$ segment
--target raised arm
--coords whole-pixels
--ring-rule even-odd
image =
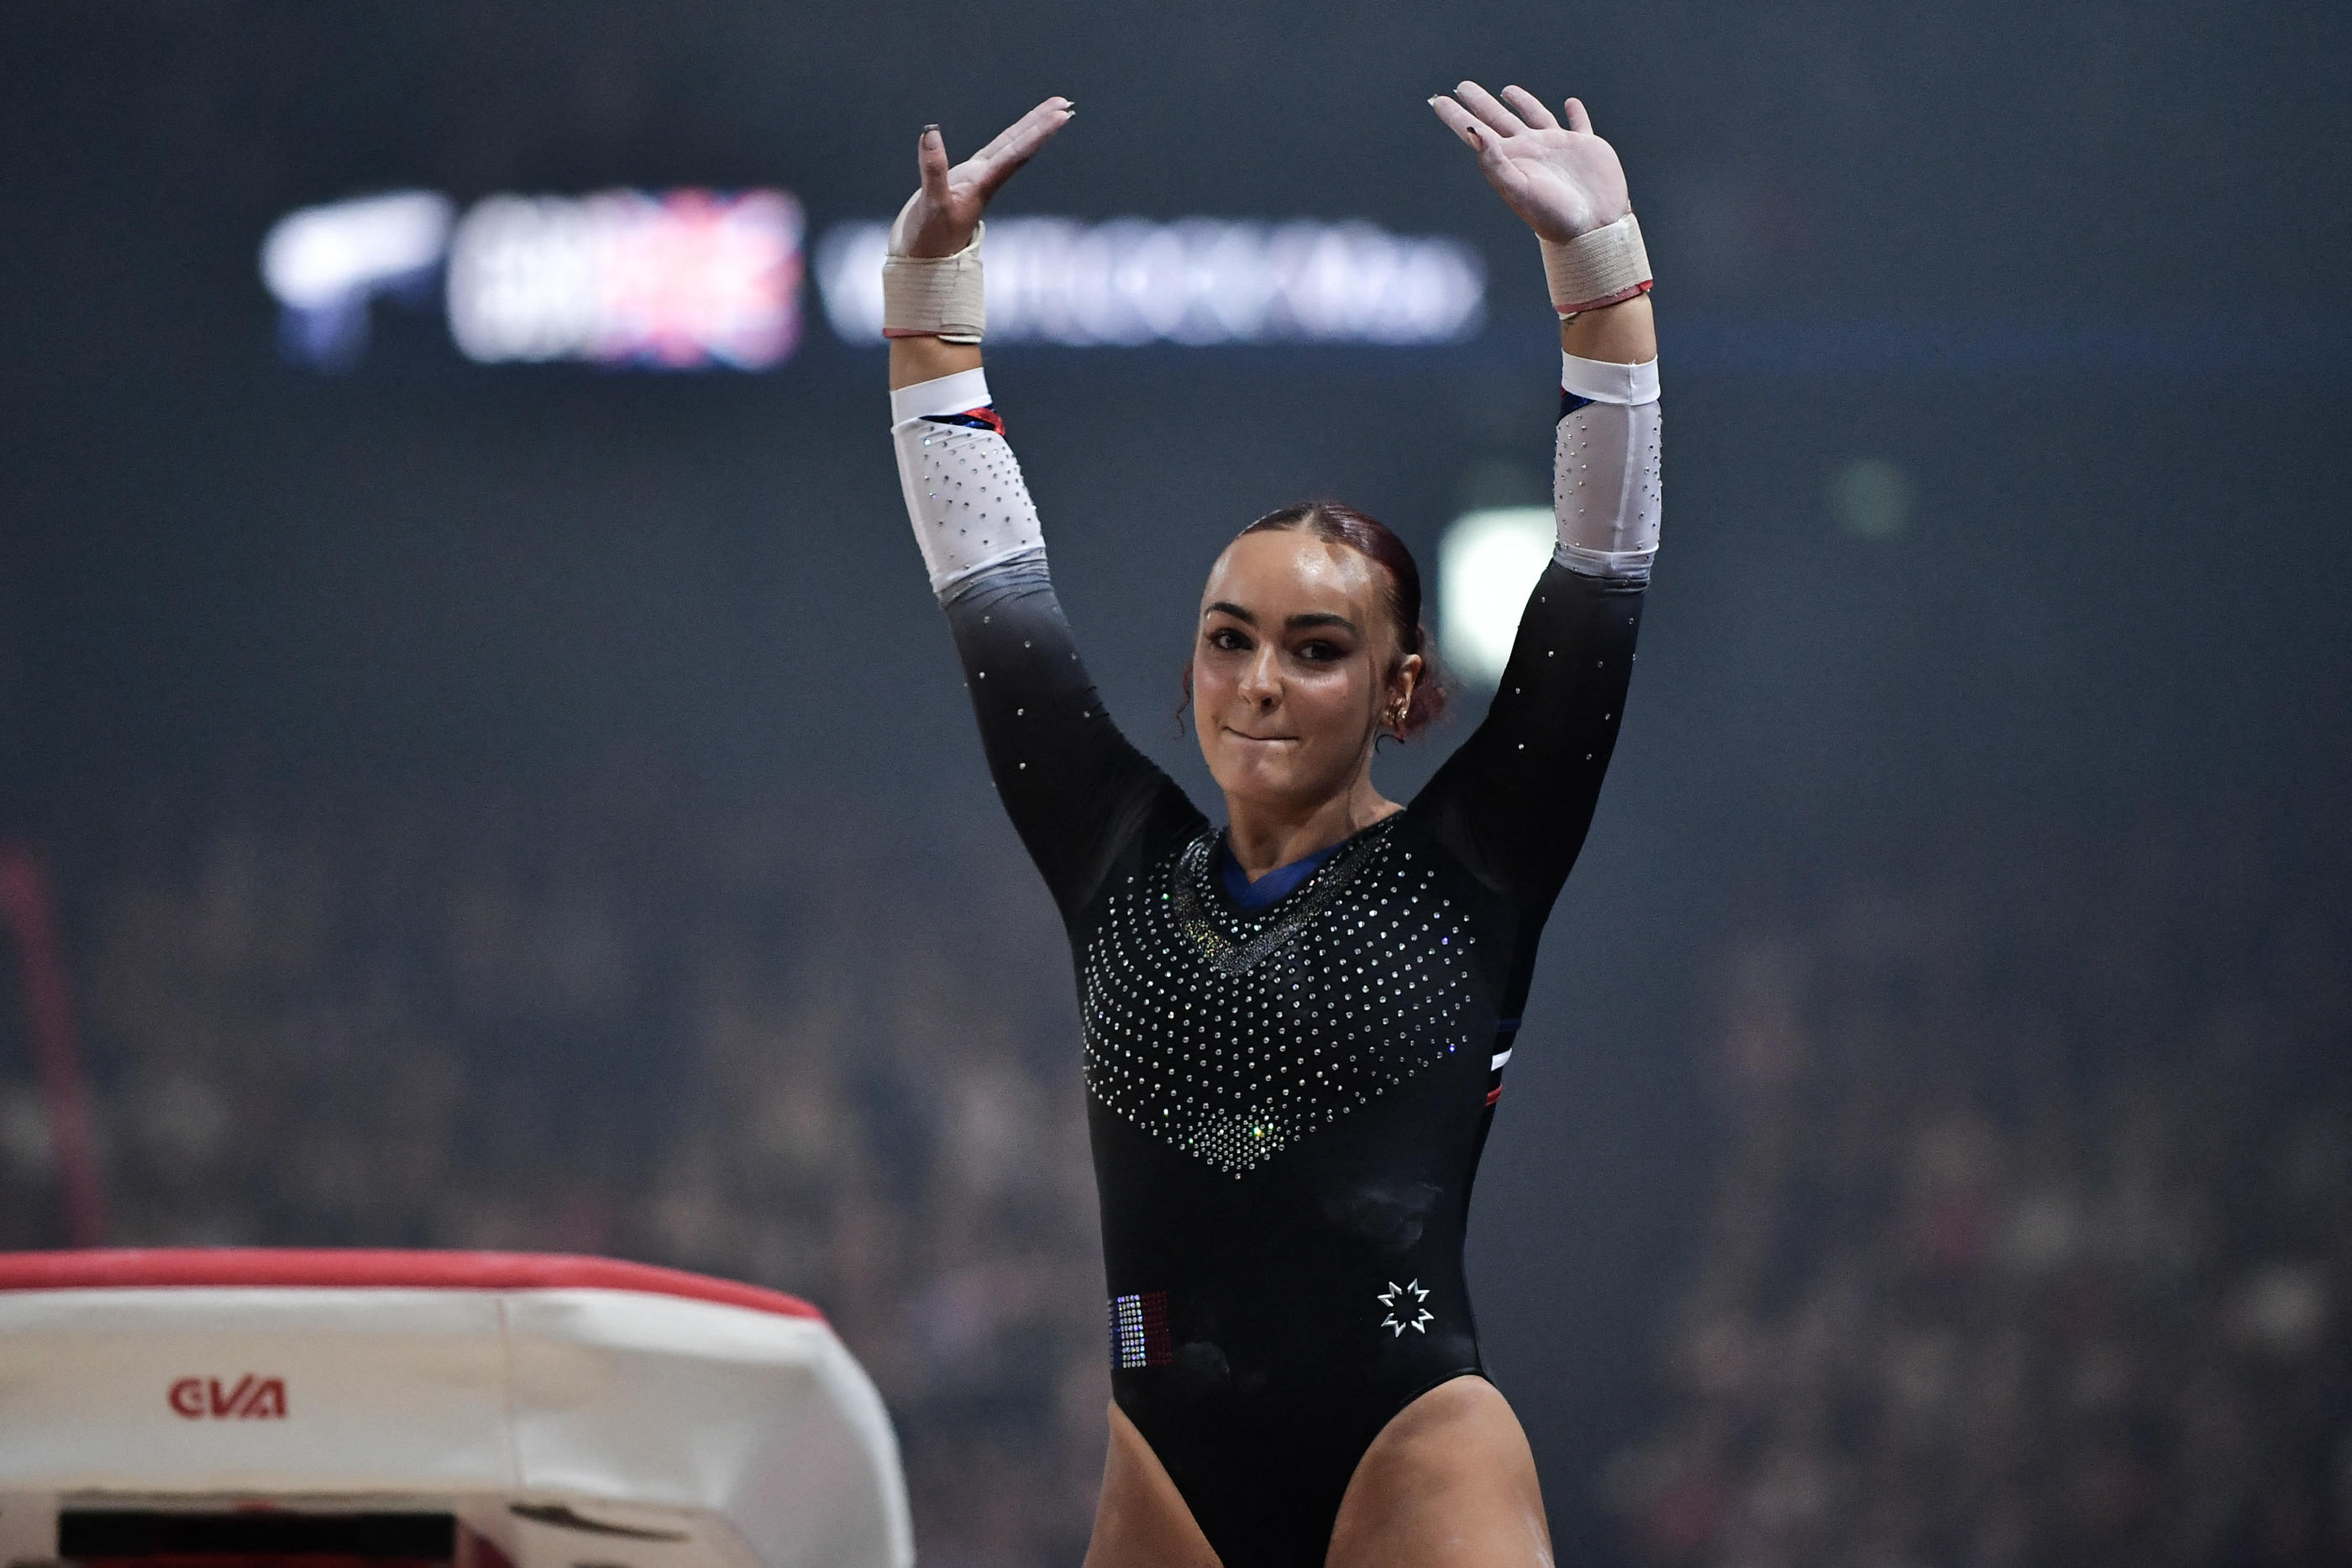
[[[963,163],[950,167],[939,128],[927,126],[918,145],[921,185],[895,222],[885,272],[886,332],[889,335],[893,438],[907,506],[932,587],[950,620],[994,779],[1004,806],[1066,918],[1086,903],[1117,845],[1157,807],[1183,810],[1181,791],[1121,737],[1104,713],[1051,586],[1039,520],[988,390],[979,346],[986,325],[979,262],[982,210],[995,192],[1073,114],[1067,99],[1048,99]]]
[[[1649,269],[1615,151],[1595,134],[1581,102],[1567,99],[1564,124],[1528,92],[1507,87],[1500,99],[1467,82],[1432,108],[1477,154],[1490,183],[1538,234],[1561,329],[1561,413],[1555,434],[1555,554],[1532,591],[1488,716],[1413,802],[1476,873],[1538,921],[1549,910],[1581,847],[1622,720],[1643,599],[1656,546],[1661,508],[1659,394]]]

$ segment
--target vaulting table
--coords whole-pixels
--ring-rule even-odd
[[[874,1386],[815,1308],[782,1293],[663,1269],[593,1258],[520,1254],[221,1249],[0,1254],[0,1565],[64,1560],[108,1568],[908,1568],[913,1555],[902,1472],[889,1421]]]

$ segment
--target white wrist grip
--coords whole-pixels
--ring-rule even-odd
[[[1627,299],[1649,287],[1653,276],[1636,217],[1630,212],[1621,219],[1563,244],[1539,238],[1550,295],[1558,315],[1564,317]]]
[[[883,265],[884,330],[885,337],[936,336],[948,342],[976,344],[984,339],[985,313],[981,246],[985,222],[977,225],[970,243],[959,252],[945,257],[915,257],[894,254],[887,256]]]

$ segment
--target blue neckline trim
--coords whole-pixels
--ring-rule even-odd
[[[1349,841],[1344,840],[1301,859],[1268,872],[1255,881],[1248,879],[1227,844],[1221,851],[1221,879],[1225,892],[1240,908],[1253,912],[1268,907],[1297,889]]]

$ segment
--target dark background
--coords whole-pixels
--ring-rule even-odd
[[[803,350],[770,374],[688,376],[467,366],[419,319],[383,313],[370,359],[341,378],[283,363],[255,251],[286,210],[381,188],[579,193],[616,184],[789,187],[812,222],[888,215],[908,189],[916,128],[937,120],[960,154],[1052,91],[1082,114],[1002,200],[1007,214],[1355,217],[1471,240],[1488,258],[1488,326],[1445,349],[1003,350],[990,371],[1052,538],[1062,595],[1127,730],[1198,791],[1207,779],[1171,717],[1190,606],[1209,558],[1241,522],[1297,494],[1341,495],[1425,551],[1471,493],[1545,486],[1553,345],[1533,246],[1420,101],[1463,76],[1582,96],[1625,160],[1656,265],[1673,498],[1626,730],[1588,851],[1556,917],[1480,1192],[1472,1253],[1486,1346],[1543,1463],[1563,1562],[1634,1552],[1597,1479],[1675,1399],[1667,1341],[1732,1134],[1706,1082],[1726,965],[1746,933],[1815,931],[1859,897],[1954,902],[1982,930],[2063,902],[2057,947],[2106,925],[2105,891],[2165,912],[2173,1017],[2281,985],[2263,956],[2287,920],[2321,976],[2341,971],[2352,668],[2344,483],[2352,396],[2352,13],[2336,5],[1188,5],[228,4],[11,5],[0,44],[0,831],[38,847],[64,889],[69,965],[90,988],[127,887],[167,884],[223,833],[351,841],[358,821],[406,820],[419,853],[561,857],[578,799],[621,800],[595,830],[655,867],[639,924],[682,950],[719,895],[669,862],[673,815],[757,821],[884,927],[918,904],[949,949],[978,921],[1031,990],[1025,1047],[1072,1123],[1075,1022],[1050,908],[998,817],[897,497],[876,349],[841,344],[814,308]],[[452,1048],[493,1080],[596,1129],[583,1190],[615,1186],[694,1133],[687,1041],[655,1011],[597,1039],[489,1034]],[[122,1209],[123,1239],[385,1242],[471,1238],[241,1196],[196,1226]],[[1831,486],[1857,458],[1896,465],[1915,499],[1890,537],[1841,528]],[[2346,1040],[2330,1027],[2256,1053],[2288,1099],[2339,1091]],[[105,1116],[147,1050],[100,1019],[88,1043]],[[2094,1009],[2074,1048],[2126,1073],[2140,1036]],[[923,1517],[929,1560],[981,1559],[945,1505]],[[1405,791],[1475,713],[1384,772]],[[805,967],[823,946],[786,906],[770,932]],[[1986,993],[2041,985],[2032,964],[1987,959]],[[136,1188],[133,1123],[115,1117],[109,1156]],[[887,984],[828,956],[850,995]],[[591,1225],[591,1243],[667,1254]]]

